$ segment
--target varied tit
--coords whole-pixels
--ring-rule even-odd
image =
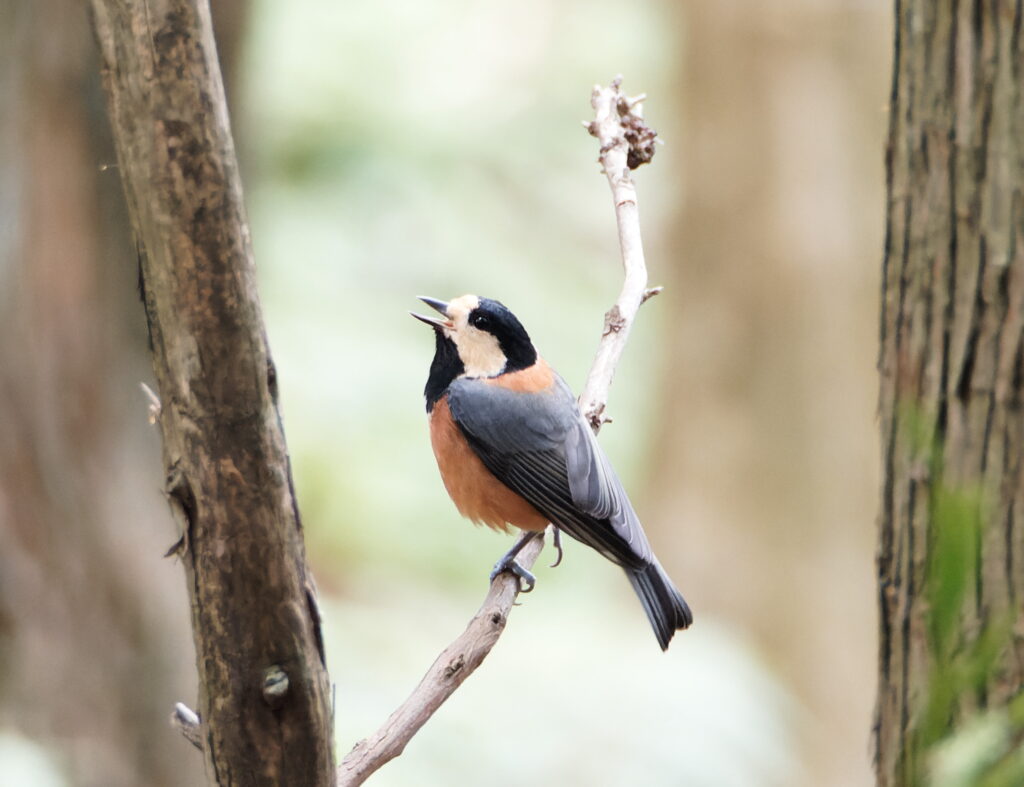
[[[521,323],[501,302],[466,294],[447,303],[423,296],[421,300],[441,314],[443,319],[412,314],[435,330],[436,348],[425,391],[432,447],[447,491],[462,516],[497,529],[520,528],[524,535],[496,565],[492,577],[505,570],[514,573],[532,590],[535,578],[514,560],[527,541],[542,533],[549,523],[602,554],[625,571],[645,610],[662,649],[666,649],[675,631],[692,624],[692,611],[656,559],[632,505],[610,463],[581,414],[575,397],[563,379],[539,356]]]

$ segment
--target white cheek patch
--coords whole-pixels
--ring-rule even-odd
[[[474,295],[465,295],[449,301],[447,315],[452,324],[452,329],[446,329],[446,334],[454,341],[465,369],[463,376],[471,378],[488,377],[500,374],[505,368],[507,361],[497,339],[494,335],[476,328],[468,324],[469,314],[479,306],[479,298]]]
[[[492,334],[477,329],[471,326],[466,326],[453,333],[453,338],[464,366],[465,371],[463,376],[471,378],[496,376],[501,373],[505,368],[507,360],[499,345],[497,338]]]

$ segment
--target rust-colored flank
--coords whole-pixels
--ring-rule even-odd
[[[430,417],[430,433],[432,446],[445,487],[460,513],[475,522],[485,524],[497,530],[508,531],[509,524],[525,530],[540,531],[547,526],[549,520],[529,503],[496,478],[484,465],[467,441],[452,417],[445,396],[433,406]],[[533,370],[525,370],[513,374],[523,374]],[[550,381],[551,373],[548,368],[547,375]]]

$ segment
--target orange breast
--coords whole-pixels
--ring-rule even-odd
[[[543,530],[549,521],[523,498],[500,481],[487,469],[469,444],[452,418],[447,402],[444,396],[434,406],[430,415],[430,432],[432,446],[445,487],[460,513],[475,522],[485,524],[493,528],[508,531],[508,524],[527,530]]]
[[[535,393],[545,390],[551,386],[554,380],[553,372],[544,359],[538,358],[536,362],[528,368],[491,378],[484,379],[483,383],[502,387],[512,391],[523,393]]]

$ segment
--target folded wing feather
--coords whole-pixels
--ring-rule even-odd
[[[521,393],[467,378],[454,381],[447,392],[452,416],[485,466],[497,477],[573,537],[595,549],[619,565],[638,568],[652,561],[651,549],[623,487],[598,442],[580,414],[577,403],[566,383],[557,374],[551,387],[539,393]]]

